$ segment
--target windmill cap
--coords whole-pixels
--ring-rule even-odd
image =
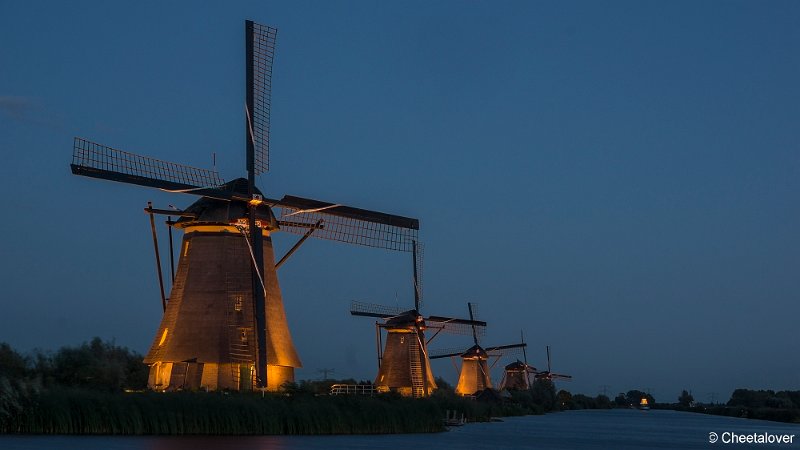
[[[475,345],[470,348],[460,355],[463,358],[487,358],[488,356],[487,352],[479,345]]]
[[[249,205],[242,201],[230,201],[207,197],[203,197],[187,207],[185,211],[196,214],[196,217],[181,217],[177,222],[177,226],[184,227],[200,223],[229,224],[248,217]],[[278,229],[277,220],[269,207],[263,204],[256,207],[256,219],[260,221],[262,228],[270,231]],[[218,189],[237,194],[244,197],[248,197],[248,181],[243,178],[237,178],[222,185]],[[253,193],[261,195],[261,191],[255,188]]]
[[[386,320],[386,325],[403,326],[413,325],[417,323],[421,326],[424,326],[424,320],[422,320],[422,316],[415,310],[408,310],[390,318]]]
[[[518,371],[524,371],[528,366],[523,362],[519,360],[516,360],[516,361],[509,364],[505,366],[505,370]]]

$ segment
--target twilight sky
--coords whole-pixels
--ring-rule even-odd
[[[270,2],[0,2],[0,149],[5,207],[0,227],[0,339],[24,350],[74,345],[98,335],[143,352],[149,347],[161,315],[148,217],[141,211],[149,199],[158,207],[187,206],[195,197],[72,176],[69,167],[73,135],[182,164],[210,167],[213,152],[225,180],[244,175],[243,22],[247,18],[279,28],[273,86],[271,172],[258,181],[269,197],[292,194],[420,218],[425,246],[424,313],[465,316],[467,300],[478,304],[480,318],[489,322],[485,345],[515,343],[524,328],[532,364],[543,367],[546,344],[553,346],[554,370],[576,377],[560,387],[587,394],[649,388],[658,400],[675,400],[682,389],[691,389],[699,400],[727,398],[733,388],[800,389],[797,325],[800,314],[800,2],[745,2]],[[373,322],[347,313],[351,299],[402,306],[412,305],[411,255],[312,239],[279,270],[290,326],[303,363],[298,378],[317,377],[320,368],[335,368],[335,376],[371,379],[376,373]],[[435,373],[455,382],[457,375],[450,361],[434,362]],[[432,348],[468,345],[466,336],[434,340]],[[279,256],[295,242],[295,235],[275,235]]]

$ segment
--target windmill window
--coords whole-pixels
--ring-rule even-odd
[[[248,341],[247,334],[246,330],[242,329],[241,331],[240,329],[240,339],[242,343],[247,343]]]
[[[234,298],[234,310],[237,312],[241,312],[243,307],[243,295],[235,295]]]
[[[167,337],[168,332],[168,328],[165,328],[160,339],[158,346],[161,347],[164,343]]]
[[[400,343],[403,344],[404,342],[404,336],[401,336],[400,339]]]

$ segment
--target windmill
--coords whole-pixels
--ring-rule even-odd
[[[551,370],[551,358],[550,345],[546,346],[547,356],[547,371],[537,372],[535,375],[535,380],[543,380],[552,381],[556,379],[571,380],[573,376],[554,373]]]
[[[378,352],[379,369],[374,384],[379,392],[394,391],[406,396],[422,397],[429,395],[437,388],[430,365],[427,349],[427,344],[441,332],[462,332],[465,326],[482,328],[486,326],[486,322],[439,316],[424,317],[420,312],[421,289],[418,251],[416,242],[413,247],[414,263],[414,308],[409,310],[353,301],[351,308],[351,315],[379,318],[383,322],[376,322],[376,341]],[[386,347],[381,352],[381,329],[386,330]],[[435,333],[427,342],[424,334],[426,329],[436,329]]]
[[[484,349],[479,343],[478,334],[473,326],[472,332],[474,345],[465,351],[449,352],[443,352],[430,357],[433,359],[459,356],[462,360],[459,379],[456,389],[456,393],[463,395],[473,395],[486,389],[492,388],[492,384],[490,374],[490,368],[488,362],[490,356],[497,357],[496,363],[505,351],[518,348],[524,349],[527,345],[523,342],[517,344],[513,344],[490,347]],[[468,307],[470,316],[470,320],[474,320],[474,305],[468,302]]]
[[[309,236],[400,251],[410,251],[419,227],[419,220],[288,195],[278,200],[265,197],[255,184],[255,177],[269,170],[269,134],[272,68],[277,29],[245,21],[245,83],[246,177],[225,183],[216,171],[196,168],[127,152],[75,137],[71,169],[73,174],[160,189],[167,192],[193,194],[201,198],[183,210],[158,210],[149,205],[145,212],[179,217],[178,221],[166,223],[184,232],[178,265],[168,302],[163,296],[164,316],[145,361],[150,367],[149,387],[156,389],[249,389],[254,386],[273,390],[294,379],[294,368],[302,367],[288,327],[276,270]],[[277,230],[303,236],[276,265],[271,236]]]
[[[531,386],[531,381],[530,376],[538,373],[535,367],[529,365],[527,361],[526,347],[522,347],[523,355],[523,361],[517,360],[505,366],[503,377],[500,384],[499,390],[528,390]],[[524,336],[521,331],[521,342],[524,342]]]

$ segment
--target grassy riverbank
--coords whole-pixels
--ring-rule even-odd
[[[30,355],[23,355],[0,343],[0,433],[53,434],[181,435],[188,434],[220,435],[421,433],[441,431],[448,410],[471,422],[488,420],[492,417],[544,413],[557,407],[553,383],[536,383],[535,389],[503,398],[491,398],[487,402],[457,396],[444,380],[439,380],[440,389],[429,399],[413,399],[387,394],[368,396],[328,396],[332,381],[289,384],[282,393],[234,392],[178,392],[158,393],[145,390],[147,371],[139,354],[96,338],[78,347],[64,347],[55,352],[35,352]],[[356,380],[340,380],[353,385]]]
[[[259,393],[185,392],[160,393],[152,392],[114,393],[72,388],[43,390],[18,402],[16,410],[0,422],[0,432],[28,434],[201,435],[291,435],[421,433],[444,431],[443,419],[447,410],[462,412],[468,421],[485,421],[497,416],[520,415],[541,412],[539,408],[512,401],[492,404],[466,399],[444,392],[427,399],[412,399],[393,395],[361,396],[323,396],[299,394],[268,394],[262,397]]]
[[[2,425],[5,433],[44,434],[70,434],[173,435],[200,434],[210,435],[319,434],[420,433],[442,431],[440,411],[434,403],[401,398],[379,397],[313,397],[268,395],[263,398],[257,394],[187,392],[165,393],[146,392],[136,393],[108,393],[74,389],[48,390],[35,396],[30,404]]]

